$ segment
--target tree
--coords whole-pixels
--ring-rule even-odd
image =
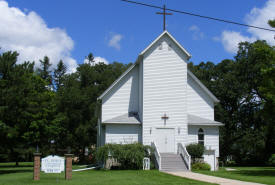
[[[57,90],[63,85],[64,77],[66,73],[67,69],[65,65],[61,59],[57,65],[57,67],[58,68],[54,69],[54,79],[53,77],[55,84],[56,90]]]
[[[40,77],[47,82],[47,85],[52,85],[52,79],[51,72],[50,68],[52,64],[50,63],[50,59],[46,56],[42,59],[44,60],[39,60],[40,64],[41,67],[37,69],[37,71]]]
[[[220,130],[220,142],[221,158],[225,160],[229,154],[233,157],[236,162],[240,164],[263,164],[274,150],[275,146],[274,127],[274,104],[271,99],[274,95],[274,47],[269,46],[265,41],[257,41],[253,43],[246,42],[240,43],[238,52],[234,60],[225,60],[215,65],[209,62],[200,64],[195,66],[191,62],[188,67],[217,97],[221,101],[215,107],[215,119],[225,124]]]
[[[0,80],[0,123],[1,135],[0,133],[1,140],[6,142],[1,143],[1,147],[5,147],[6,154],[8,154],[10,160],[16,161],[17,166],[19,160],[26,155],[34,152],[35,145],[44,146],[47,142],[47,138],[53,131],[51,124],[55,109],[52,101],[53,93],[46,88],[46,82],[39,76],[34,73],[34,63],[26,62],[22,64],[16,64],[18,54],[15,52],[7,52],[0,55],[0,64],[1,68],[0,70],[3,75]]]
[[[275,28],[275,19],[273,20],[269,20],[268,23],[271,27]]]
[[[87,59],[89,65],[94,65],[95,64],[94,57],[92,53],[89,53],[88,56],[84,57]]]
[[[263,46],[261,46],[261,51],[263,58],[263,60],[268,61],[267,65],[264,65],[261,69],[261,75],[263,76],[263,80],[261,82],[259,89],[263,97],[262,107],[263,106],[262,112],[266,122],[267,122],[266,133],[265,138],[266,136],[266,149],[265,153],[267,154],[267,157],[275,153],[275,135],[274,137],[275,129],[275,76],[275,47],[268,46],[266,43],[263,43]]]

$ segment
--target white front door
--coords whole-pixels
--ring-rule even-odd
[[[174,147],[175,149],[175,137],[174,132],[175,132],[173,128],[157,128],[156,131],[156,135],[155,139],[157,147],[160,153],[173,153],[175,152]]]

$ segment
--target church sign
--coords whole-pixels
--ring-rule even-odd
[[[60,173],[65,170],[64,169],[65,161],[63,157],[55,156],[49,155],[51,156],[48,156],[44,158],[42,158],[41,169],[41,171],[44,171],[46,173]]]

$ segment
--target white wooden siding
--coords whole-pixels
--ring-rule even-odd
[[[127,144],[138,142],[141,142],[141,126],[139,125],[122,125],[109,124],[111,125],[106,125],[106,140],[105,138],[106,143]]]
[[[187,68],[186,57],[172,41],[166,36],[163,37],[145,53],[143,63],[143,144],[148,145],[153,141],[156,136],[156,128],[167,127],[177,130],[175,137],[175,151],[178,142],[186,142],[187,138],[186,94],[187,84]],[[161,119],[165,112],[169,118],[164,126],[164,120]],[[163,49],[158,49],[161,43]]]
[[[188,144],[191,143],[198,143],[198,132],[199,128],[202,128],[204,132],[205,136],[204,137],[204,145],[205,145],[207,149],[209,145],[210,147],[211,145],[211,150],[215,150],[215,156],[218,157],[219,157],[219,127],[215,126],[188,126]]]
[[[207,119],[214,120],[214,103],[213,101],[193,79],[192,79],[189,74],[187,77],[187,91],[188,89],[187,98],[187,110],[189,114],[191,114],[199,116]]]
[[[134,112],[138,112],[139,108],[139,68],[137,64],[119,83],[118,83],[114,86],[112,90],[111,90],[103,97],[102,102],[102,120],[103,122],[107,120],[124,114],[132,111]]]

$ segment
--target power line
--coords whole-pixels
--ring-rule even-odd
[[[166,8],[166,10],[177,13],[180,13],[192,16],[194,16],[207,19],[218,21],[222,22],[227,23],[233,24],[241,26],[249,27],[253,28],[258,29],[269,31],[275,32],[275,30],[273,29],[266,28],[250,25],[236,22],[228,20],[206,16],[201,15],[188,12],[184,11],[177,10]],[[163,7],[158,6],[144,3],[132,1],[130,0],[120,0],[122,1],[135,4],[149,7],[159,9],[163,9]]]

